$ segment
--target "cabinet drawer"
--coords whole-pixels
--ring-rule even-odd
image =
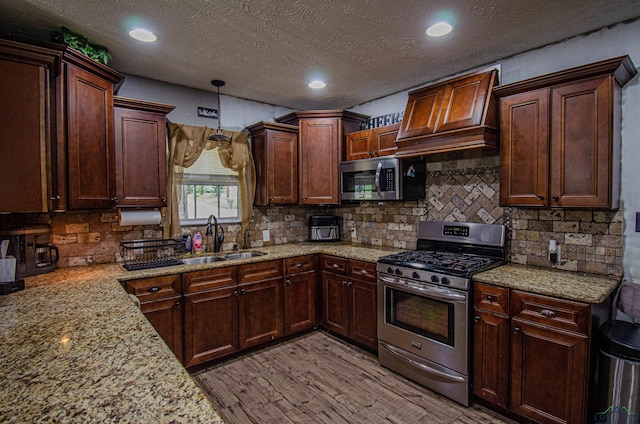
[[[322,255],[321,264],[322,270],[340,274],[347,274],[347,267],[348,261],[347,259],[331,256],[326,255]]]
[[[235,285],[237,284],[237,266],[232,266],[230,267],[225,267],[192,272],[183,274],[183,284],[185,293],[190,293]]]
[[[529,293],[513,290],[512,295],[512,308],[513,318],[543,325],[559,329],[585,334],[589,334],[589,326],[590,306],[586,304]]]
[[[158,299],[181,295],[181,275],[170,275],[164,276],[147,278],[127,281],[124,282],[125,288],[127,292],[136,296],[141,302],[145,302]]]
[[[238,281],[241,283],[264,280],[277,277],[282,277],[283,273],[283,260],[274,260],[270,261],[262,261],[238,266]]]
[[[349,277],[371,282],[376,283],[376,263],[365,262],[357,260],[351,260],[350,263]]]
[[[297,274],[309,271],[315,270],[315,255],[306,255],[297,257],[284,259],[284,272],[286,275]]]
[[[477,309],[509,316],[509,289],[507,288],[483,284],[481,283],[474,283],[474,304],[476,309]]]

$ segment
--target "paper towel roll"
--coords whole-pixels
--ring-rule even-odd
[[[119,214],[120,219],[119,224],[121,226],[148,225],[153,225],[160,224],[161,220],[161,214],[159,210],[141,210],[123,211],[121,210]]]

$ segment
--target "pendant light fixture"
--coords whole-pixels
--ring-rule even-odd
[[[211,82],[217,89],[218,114],[218,127],[216,133],[207,138],[209,140],[221,142],[228,142],[232,139],[222,133],[220,124],[221,120],[220,97],[220,87],[225,85],[225,82],[221,80],[212,80]]]

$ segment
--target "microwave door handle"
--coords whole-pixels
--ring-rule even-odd
[[[376,190],[378,194],[382,200],[383,196],[380,185],[380,175],[382,170],[383,164],[382,162],[378,162],[376,171],[374,185],[375,183]]]

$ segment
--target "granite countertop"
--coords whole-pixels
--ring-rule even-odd
[[[254,249],[268,254],[262,257],[197,265],[184,265],[132,272],[127,271],[117,264],[60,269],[48,274],[27,278],[25,290],[0,297],[0,396],[3,405],[0,409],[0,422],[79,422],[223,423],[204,394],[125,292],[120,281],[135,278],[148,277],[321,252],[349,258],[375,262],[377,258],[400,250],[331,243],[303,243],[295,245],[283,245]]]
[[[598,304],[606,300],[611,293],[620,285],[620,279],[611,279],[603,276],[520,265],[508,264],[474,275],[473,280],[479,282],[531,292],[579,302]]]

